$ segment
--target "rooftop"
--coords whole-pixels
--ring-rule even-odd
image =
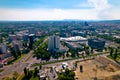
[[[60,40],[71,41],[75,41],[84,40],[88,40],[85,38],[80,36],[76,36],[74,37],[62,38],[60,38]]]

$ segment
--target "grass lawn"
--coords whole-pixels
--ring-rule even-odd
[[[117,60],[120,60],[120,52],[117,57]]]
[[[25,62],[29,60],[29,58],[34,54],[31,54],[25,61]]]
[[[0,72],[4,71],[4,69],[0,69]]]
[[[108,55],[110,56],[106,56],[109,58],[113,60],[114,60],[112,56]]]
[[[117,59],[115,60],[120,60],[120,52],[117,56]],[[114,60],[113,56],[110,56],[110,55],[107,57],[111,59]]]
[[[39,80],[39,77],[38,76],[34,77],[34,73],[33,75],[34,71],[32,69],[32,75],[30,79],[28,80]],[[17,80],[25,80],[25,74],[23,72],[22,74],[18,76]]]
[[[9,65],[15,62],[17,62],[25,56],[25,54],[23,54],[17,59],[13,58],[13,60],[12,60],[7,64]]]
[[[23,58],[26,54],[22,54],[21,57],[20,57],[14,62],[17,62]]]
[[[17,80],[22,80],[25,75],[24,74],[23,72],[22,74],[18,76]]]
[[[59,60],[48,62],[41,63],[39,64],[40,63],[36,64],[32,64],[31,66],[33,67],[43,65],[55,63],[67,61],[72,60],[83,58],[81,55],[80,57],[76,57],[72,58],[72,57],[68,59]],[[99,54],[92,54],[84,57],[87,58],[89,59],[94,56],[101,55]],[[105,54],[106,54],[106,53],[105,52]]]
[[[30,80],[39,80],[39,77],[34,77],[32,76]]]

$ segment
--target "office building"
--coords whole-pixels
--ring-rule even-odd
[[[22,49],[22,42],[18,40],[13,40],[15,41],[12,41],[13,48],[16,50],[18,50]]]
[[[6,43],[1,43],[0,46],[0,53],[5,54],[3,53],[7,53],[7,48]]]
[[[88,44],[91,48],[96,49],[103,49],[105,45],[105,41],[97,39],[89,39],[88,42]]]
[[[60,48],[60,37],[55,35],[52,36],[51,35],[48,41],[48,51],[53,52],[58,52]]]
[[[35,35],[34,34],[30,34],[29,37],[29,48],[32,49],[33,49],[34,37]]]

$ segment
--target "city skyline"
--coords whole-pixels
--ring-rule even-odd
[[[67,19],[84,20],[116,20],[120,19],[120,14],[119,16],[120,10],[119,11],[120,6],[120,1],[118,0],[50,0],[52,1],[44,0],[14,0],[10,1],[6,0],[1,0],[0,3],[0,20],[4,20],[23,21],[42,20],[62,20]]]

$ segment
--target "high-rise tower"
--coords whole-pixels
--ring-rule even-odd
[[[59,50],[60,46],[60,37],[55,35],[52,36],[51,35],[48,41],[48,51],[51,51],[54,52],[52,51],[57,52]]]

